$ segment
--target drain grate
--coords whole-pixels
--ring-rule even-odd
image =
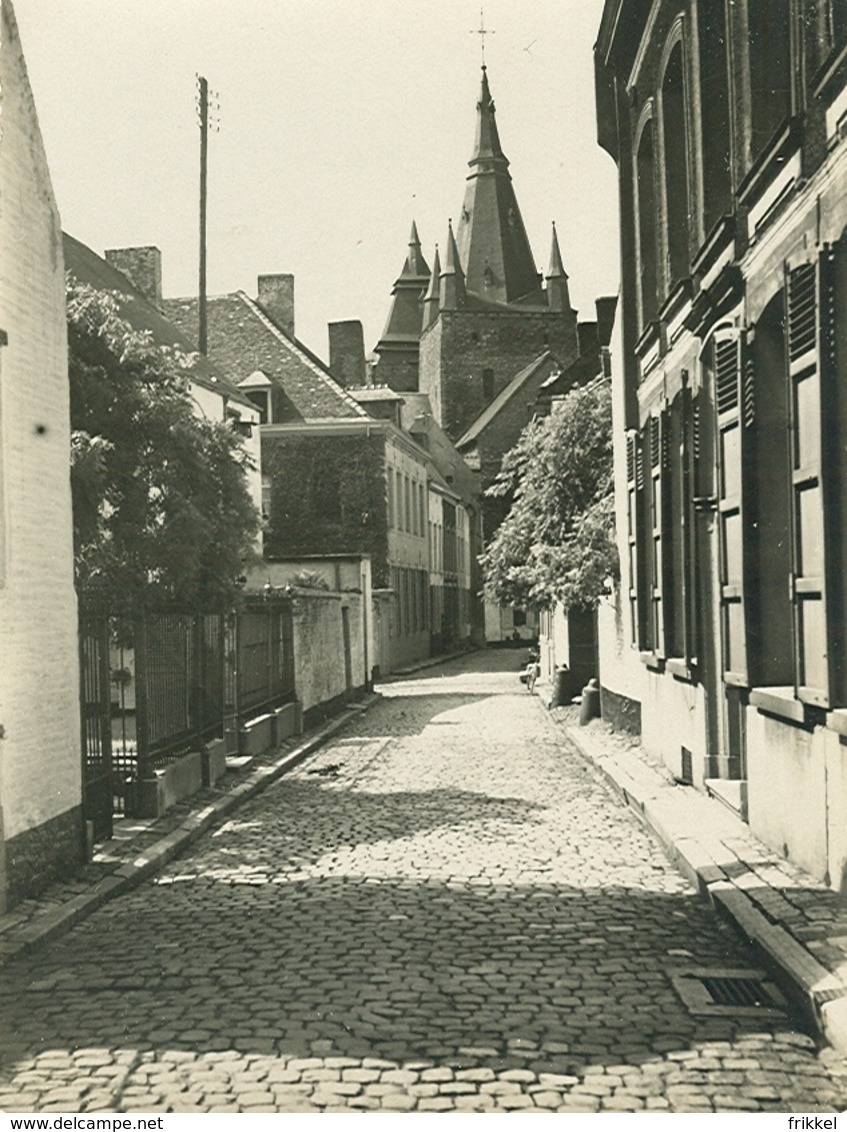
[[[701,981],[716,1005],[733,1006],[777,1006],[769,997],[764,983],[755,978],[737,978],[722,976],[714,977],[702,976]]]
[[[784,1018],[786,1001],[774,983],[768,980],[764,972],[750,969],[724,969],[693,968],[674,973],[671,977],[672,985],[691,1014]]]

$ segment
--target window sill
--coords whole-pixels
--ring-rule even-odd
[[[682,658],[668,658],[665,666],[667,671],[678,680],[691,683],[697,683],[694,666]]]
[[[842,736],[847,737],[847,709],[836,709],[826,713],[826,725],[828,729],[836,732]]]
[[[691,300],[693,293],[693,282],[691,276],[686,276],[675,282],[671,290],[659,310],[657,318],[659,323],[671,321],[676,314]]]
[[[803,725],[806,725],[806,709],[804,704],[795,697],[794,688],[790,686],[773,686],[764,688],[753,688],[750,693],[750,704],[755,707],[762,713]]]
[[[640,652],[639,657],[641,663],[651,670],[658,672],[663,672],[665,668],[665,660],[652,652]]]
[[[837,93],[836,88],[840,86],[847,72],[847,44],[842,44],[833,48],[828,57],[812,79],[812,91],[816,98],[828,99],[828,95]]]
[[[757,157],[749,171],[737,190],[737,201],[749,209],[784,167],[787,157],[800,147],[802,130],[800,121],[796,118],[788,118],[775,133],[770,142]]]
[[[645,328],[635,344],[634,351],[639,357],[659,342],[659,321],[655,318],[645,326]]]
[[[736,224],[734,215],[727,215],[717,221],[708,234],[692,263],[692,271],[697,275],[705,275],[717,262],[722,254],[734,241],[736,233]]]

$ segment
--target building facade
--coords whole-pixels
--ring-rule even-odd
[[[85,841],[82,815],[77,608],[74,586],[70,464],[70,435],[64,267],[61,228],[12,4],[0,2],[0,201],[0,483],[0,775],[0,912],[42,889],[53,880],[70,874],[83,860]]]
[[[438,467],[449,464],[450,455],[437,442],[429,451],[429,428],[404,415],[404,398],[386,386],[357,385],[366,374],[360,323],[330,323],[330,367],[326,366],[294,333],[294,281],[290,275],[259,276],[256,300],[241,292],[211,297],[208,303],[208,355],[222,367],[261,414],[261,461],[266,558],[279,562],[315,556],[364,555],[370,560],[373,580],[375,649],[372,667],[382,674],[429,656],[435,639],[431,630],[431,588],[428,525],[429,492],[435,483],[461,508],[466,496],[446,482]],[[166,312],[189,337],[197,332],[197,301],[193,298],[164,300]],[[456,616],[445,629],[446,639],[458,641],[468,637],[455,607]]]
[[[847,643],[845,590],[847,459],[844,442],[847,389],[847,12],[836,0],[742,0],[729,4],[705,0],[608,0],[596,48],[599,138],[619,167],[622,282],[614,356],[617,518],[623,577],[616,599],[601,610],[601,671],[605,715],[640,727],[643,743],[683,779],[708,790],[746,818],[757,835],[814,874],[842,888],[847,864]]]

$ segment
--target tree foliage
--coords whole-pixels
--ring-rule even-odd
[[[604,590],[607,577],[617,574],[618,562],[614,536],[614,521],[610,384],[607,378],[600,378],[570,391],[549,416],[531,421],[516,444],[504,457],[500,472],[486,494],[511,500],[511,508],[482,558],[487,593],[495,600],[522,606],[547,607],[557,601],[568,607],[594,605]]]
[[[71,482],[73,494],[76,576],[80,591],[115,609],[149,601],[195,607],[215,605],[230,598],[251,554],[260,521],[245,480],[250,461],[238,436],[226,422],[209,420],[196,412],[190,395],[189,372],[193,358],[178,348],[158,345],[149,332],[136,331],[119,314],[118,296],[69,279],[67,289],[72,448]]]

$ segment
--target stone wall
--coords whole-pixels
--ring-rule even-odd
[[[563,368],[576,358],[578,352],[576,318],[573,312],[534,311],[518,309],[497,311],[442,311],[437,324],[422,336],[420,354],[420,390],[430,395],[436,416],[452,439],[457,440],[488,404],[518,372],[549,349],[556,355]],[[491,370],[491,389],[486,384],[483,375],[486,370]]]

